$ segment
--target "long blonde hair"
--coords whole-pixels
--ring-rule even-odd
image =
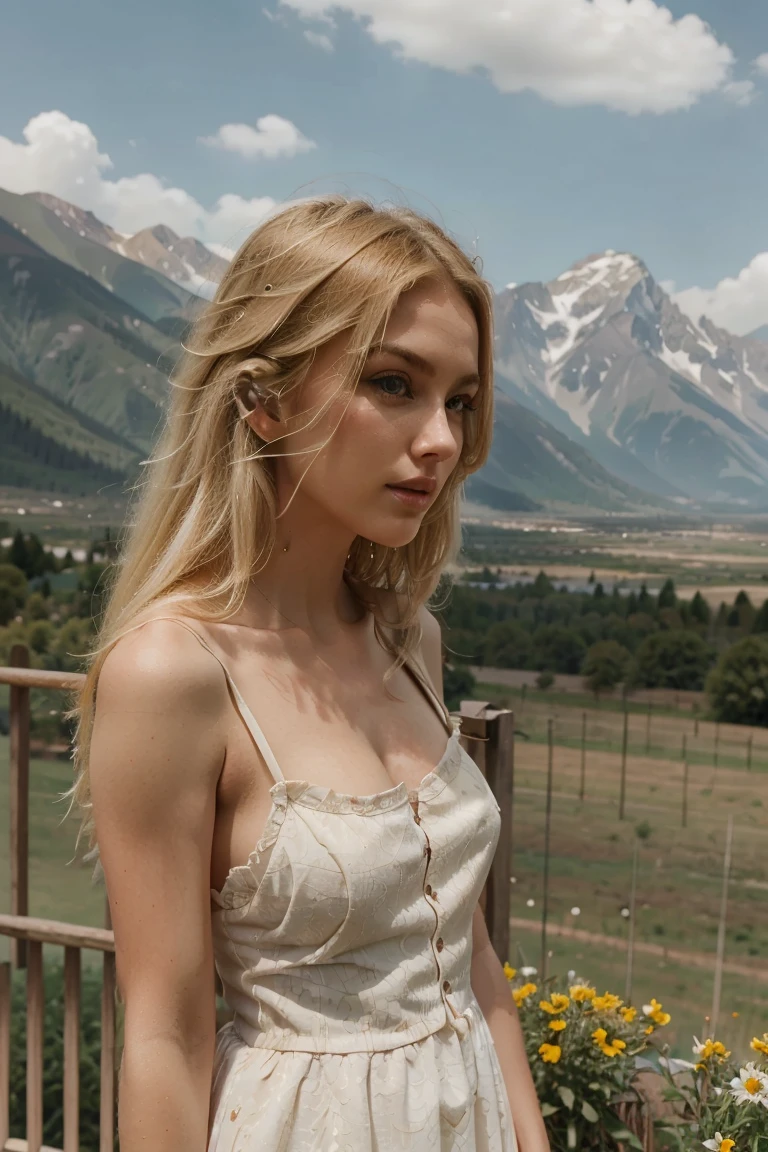
[[[87,673],[68,716],[77,721],[74,748],[75,784],[64,794],[81,812],[80,836],[87,833],[91,859],[98,856],[90,795],[89,754],[99,672],[109,649],[149,608],[160,600],[204,621],[223,621],[239,610],[253,576],[268,559],[276,538],[276,513],[273,460],[264,454],[265,444],[238,413],[234,396],[246,381],[264,398],[280,400],[302,384],[320,347],[344,331],[350,335],[343,378],[347,393],[353,392],[371,345],[380,338],[400,294],[425,278],[439,276],[455,284],[472,309],[478,326],[480,387],[477,410],[467,413],[461,459],[409,545],[395,549],[355,539],[346,566],[350,587],[373,614],[379,638],[399,662],[419,643],[418,611],[434,591],[446,564],[454,558],[460,545],[459,506],[463,480],[484,463],[490,446],[493,398],[493,291],[458,244],[431,220],[407,208],[375,206],[364,200],[332,195],[291,204],[267,220],[245,241],[197,322],[174,374],[166,423],[135,498],[92,651],[86,655]]]

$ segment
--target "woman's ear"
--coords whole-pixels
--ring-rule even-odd
[[[273,395],[266,395],[252,382],[246,382],[236,389],[234,398],[241,419],[245,420],[255,433],[262,439],[269,442],[281,431],[275,427],[281,420],[278,409],[277,398]]]

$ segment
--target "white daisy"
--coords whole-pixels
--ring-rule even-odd
[[[741,1069],[738,1077],[734,1077],[731,1081],[731,1094],[738,1103],[759,1103],[768,1108],[768,1076],[755,1066],[754,1062],[750,1062]]]
[[[720,1132],[716,1132],[714,1139],[703,1141],[703,1146],[711,1152],[731,1152],[735,1144],[733,1140],[724,1137]]]

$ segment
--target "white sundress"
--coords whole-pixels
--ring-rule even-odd
[[[285,780],[262,731],[222,660],[197,631],[177,617],[167,617],[186,627],[221,664],[239,712],[273,777],[271,813],[247,864],[233,867],[220,891],[211,889],[214,958],[226,1001],[235,1017],[217,1031],[207,1152],[517,1152],[509,1100],[490,1031],[470,985],[473,913],[490,869],[500,831],[499,807],[480,770],[459,743],[459,729],[423,677],[410,666],[408,670],[436,709],[450,734],[441,760],[411,793],[403,783],[376,794],[352,796],[303,780]]]

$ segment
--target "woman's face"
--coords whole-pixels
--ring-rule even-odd
[[[452,283],[436,279],[422,282],[402,294],[390,317],[381,345],[371,350],[353,396],[338,394],[349,335],[344,332],[320,350],[304,384],[297,408],[307,413],[326,403],[330,405],[313,427],[293,433],[280,443],[286,452],[299,454],[277,458],[277,474],[281,508],[300,485],[291,509],[297,516],[307,514],[354,536],[358,535],[393,548],[409,543],[458,462],[463,444],[465,410],[475,405],[480,383],[478,372],[479,339],[476,321],[468,303]],[[307,422],[306,414],[272,426],[270,438]],[[318,453],[301,451],[322,444],[331,439]]]

